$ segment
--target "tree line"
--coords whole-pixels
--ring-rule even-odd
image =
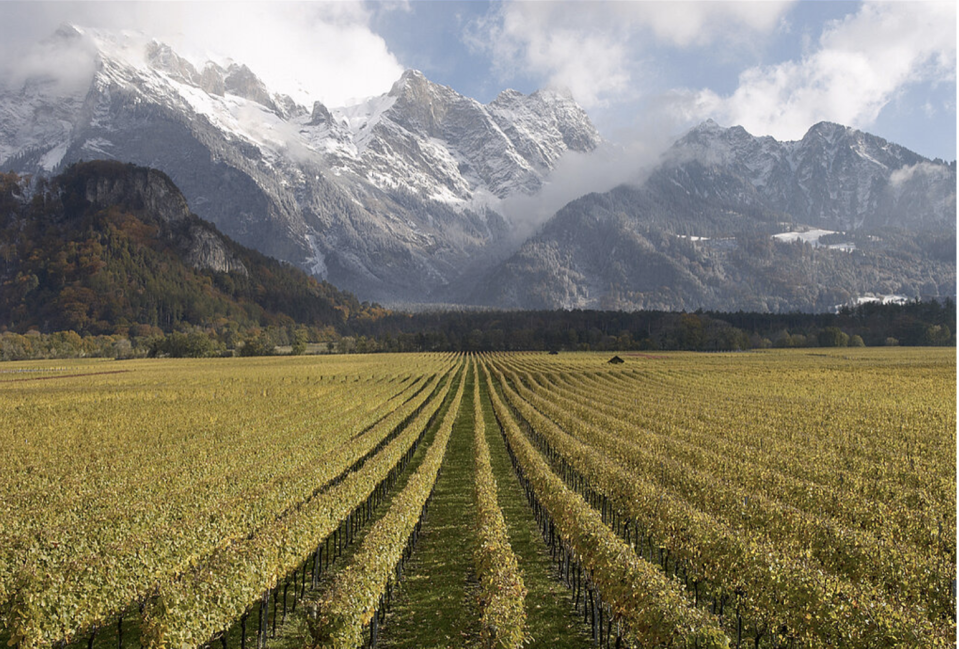
[[[127,327],[112,335],[81,335],[71,330],[45,334],[32,329],[25,334],[8,331],[0,334],[0,360],[91,357],[131,358],[136,357],[191,357],[320,353],[534,351],[738,351],[761,348],[888,346],[956,346],[956,306],[948,297],[942,303],[937,300],[892,304],[867,303],[832,314],[790,313],[786,314],[697,312],[692,313],[589,311],[468,311],[410,314],[394,313],[375,320],[358,320],[344,327],[318,327],[292,323],[282,326],[252,327],[229,322],[211,326],[183,326],[171,332],[147,324]]]

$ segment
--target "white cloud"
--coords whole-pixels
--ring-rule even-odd
[[[826,26],[816,47],[800,60],[751,68],[741,73],[738,87],[732,95],[723,97],[710,90],[683,94],[681,103],[688,116],[699,119],[712,117],[728,125],[741,125],[754,134],[771,135],[779,139],[798,139],[815,123],[826,120],[862,128],[874,123],[882,110],[907,85],[920,82],[939,83],[956,81],[956,5],[950,2],[865,2],[857,13]]]
[[[89,43],[82,41],[69,44],[53,39],[46,39],[25,49],[23,53],[15,58],[4,56],[0,62],[0,83],[9,83],[14,87],[19,87],[29,78],[38,78],[54,84],[54,93],[61,94],[86,93],[96,69],[96,52]]]
[[[308,106],[316,99],[332,106],[387,92],[404,68],[389,49],[385,41],[371,29],[372,13],[363,2],[346,0],[338,2],[133,2],[3,3],[14,20],[0,27],[0,38],[17,38],[17,32],[28,32],[36,40],[38,30],[51,34],[58,23],[67,21],[89,27],[138,30],[165,43],[200,67],[207,60],[221,61],[228,57],[245,64],[274,91],[288,94]],[[407,5],[400,2],[382,6],[381,11],[402,10]]]
[[[546,78],[550,85],[568,88],[579,103],[589,108],[632,100],[638,95],[637,77],[646,62],[645,53],[652,42],[683,48],[704,46],[720,42],[732,45],[747,43],[758,34],[769,34],[778,27],[791,2],[606,2],[526,2],[513,0],[496,6],[485,18],[472,24],[466,39],[474,49],[488,52],[501,75],[507,77],[528,74]]]
[[[779,27],[785,12],[790,7],[791,2],[649,2],[633,7],[637,23],[649,26],[660,41],[683,47],[708,45],[716,41],[744,39],[752,37],[756,33],[768,33]]]
[[[892,187],[897,189],[916,178],[925,179],[929,181],[940,181],[948,178],[950,174],[942,165],[925,162],[920,162],[913,165],[903,167],[892,172],[890,176],[890,183]]]

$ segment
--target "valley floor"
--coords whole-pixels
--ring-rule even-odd
[[[23,648],[64,644],[95,648],[182,645],[236,648],[370,645],[391,649],[515,646],[506,631],[519,623],[525,646],[554,649],[691,643],[703,647],[828,647],[840,637],[851,647],[889,646],[899,637],[916,646],[948,646],[955,633],[956,506],[955,502],[956,398],[955,349],[768,350],[749,354],[662,353],[626,356],[619,366],[602,354],[388,355],[206,360],[50,361],[6,364],[0,373],[0,535],[0,639]],[[491,484],[503,536],[479,512],[478,490]],[[492,544],[508,559],[490,567],[476,551]],[[487,446],[491,479],[481,472],[481,439]]]

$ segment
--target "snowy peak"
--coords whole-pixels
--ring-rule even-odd
[[[428,78],[417,70],[406,70],[387,94],[346,109],[335,109],[332,113],[352,130],[357,156],[370,170],[367,175],[383,188],[405,187],[425,197],[460,207],[484,208],[515,193],[532,194],[538,190],[563,154],[568,150],[591,151],[601,140],[584,111],[570,100],[550,91],[537,92],[527,97],[515,91],[502,92],[497,101],[484,105]],[[400,160],[396,160],[396,152],[404,152]]]
[[[46,42],[59,42],[63,43],[78,42],[83,39],[83,33],[75,26],[69,23],[62,23]]]
[[[407,129],[427,136],[444,138],[449,136],[447,118],[452,113],[457,112],[461,115],[460,119],[482,119],[478,113],[481,109],[479,103],[460,95],[450,88],[431,82],[420,72],[408,69],[393,86],[388,95],[396,100],[391,110],[392,120]]]
[[[224,79],[224,87],[226,92],[236,95],[255,102],[272,110],[276,110],[276,106],[265,85],[246,65],[233,64],[227,70]]]
[[[801,140],[780,142],[770,137],[754,137],[739,126],[724,128],[710,120],[692,129],[674,145],[665,157],[667,167],[680,167],[693,161],[708,166],[720,166],[752,185],[769,208],[784,212],[809,225],[837,230],[852,230],[867,226],[922,224],[929,226],[940,224],[955,227],[955,169],[939,162],[932,162],[900,146],[850,127],[823,121],[811,127]],[[903,199],[921,192],[910,184],[922,183],[925,198],[922,209],[917,210],[915,201]]]
[[[586,152],[594,150],[602,140],[584,110],[567,95],[553,90],[538,90],[527,96],[514,90],[509,90],[501,93],[488,107],[495,121],[516,142],[518,147],[532,155],[536,165],[550,167],[556,162],[554,155],[559,149]],[[546,139],[551,143],[551,149],[534,154],[531,148],[532,142]]]
[[[333,117],[329,110],[325,105],[318,101],[315,101],[313,107],[308,125],[313,126],[318,126],[333,124]]]
[[[491,102],[491,106],[501,106],[506,107],[521,101],[525,98],[525,94],[513,89],[507,89],[500,92],[500,94]]]
[[[223,69],[213,62],[207,62],[199,78],[198,85],[205,92],[211,95],[222,96],[226,93],[226,86],[223,74]]]
[[[420,71],[413,69],[408,69],[403,72],[401,76],[392,86],[389,95],[396,97],[407,95],[423,94],[427,92],[429,87],[437,84],[433,84]]]
[[[858,132],[854,129],[835,123],[823,121],[811,126],[803,138],[803,142],[811,142],[817,140],[824,142],[830,145],[834,145],[840,138],[844,137],[853,132]]]
[[[47,42],[78,57],[92,57],[104,83],[138,88],[142,91],[174,92],[176,89],[162,88],[163,84],[170,81],[192,87],[214,96],[222,96],[227,93],[255,102],[273,111],[277,111],[279,98],[272,95],[264,83],[245,65],[232,63],[226,69],[213,62],[206,62],[201,72],[189,61],[178,54],[168,45],[135,31],[107,31],[64,24]],[[62,74],[71,75],[69,69]]]
[[[241,61],[197,62],[143,33],[65,26],[32,57],[46,61],[44,72],[27,84],[23,78],[0,86],[0,169],[50,175],[78,160],[113,159],[157,168],[167,173],[183,190],[192,209],[236,239],[375,300],[420,300],[457,282],[468,282],[509,240],[509,223],[501,213],[503,200],[519,195],[534,195],[547,181],[560,158],[568,151],[590,152],[601,141],[585,112],[562,93],[546,90],[526,95],[509,91],[487,106],[413,70],[406,70],[387,93],[348,107],[330,107],[317,100],[304,107],[269,86]]]
[[[192,64],[179,56],[168,45],[155,41],[151,41],[146,46],[146,58],[149,65],[154,69],[168,73],[172,77],[187,83],[199,85],[200,77]]]

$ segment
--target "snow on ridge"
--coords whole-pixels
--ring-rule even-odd
[[[82,146],[83,151],[89,151],[95,154],[102,155],[109,157],[112,155],[106,149],[114,147],[114,143],[104,138],[97,137],[95,138],[87,139]]]
[[[772,235],[773,238],[783,242],[788,242],[801,241],[805,243],[809,243],[814,246],[818,246],[820,238],[827,235],[836,234],[838,232],[821,229],[811,229],[803,232],[796,231],[786,232]]]
[[[195,122],[199,118],[228,139],[248,144],[260,150],[259,164],[295,175],[303,162],[317,163],[335,178],[346,173],[387,191],[403,188],[456,211],[498,209],[502,200],[515,194],[531,194],[540,188],[567,150],[589,145],[599,137],[584,111],[561,93],[546,90],[528,95],[504,90],[499,104],[484,105],[411,71],[403,74],[407,83],[426,83],[444,93],[438,99],[462,107],[466,102],[477,110],[453,110],[451,133],[432,137],[404,127],[403,115],[396,115],[399,93],[392,92],[329,110],[330,118],[311,123],[316,115],[276,111],[231,92],[218,91],[201,80],[200,65],[140,31],[79,28],[64,29],[58,48],[85,53],[97,62],[90,81],[69,105],[61,91],[54,96],[39,92],[34,104],[46,106],[56,102],[58,106],[52,117],[25,134],[5,125],[25,122],[20,110],[0,108],[0,126],[4,130],[0,150],[4,158],[34,151],[44,154],[39,164],[47,171],[55,170],[71,147],[78,144],[87,154],[109,156],[124,144],[108,135],[111,130],[110,97],[119,89],[133,101],[161,105]],[[92,89],[97,93],[94,111],[86,123],[79,107]],[[93,135],[84,133],[89,126],[97,130]]]
[[[810,229],[802,231],[791,231],[772,235],[772,238],[782,242],[790,242],[801,241],[810,245],[815,248],[822,247],[832,250],[836,250],[846,252],[851,252],[856,250],[856,244],[852,242],[843,242],[831,244],[822,244],[819,240],[824,236],[836,234],[841,234],[840,232],[822,229]]]
[[[147,48],[151,43],[159,42],[139,31],[127,30],[110,31],[73,25],[74,29],[94,45],[101,55],[124,64],[140,72],[147,72],[151,70],[148,59]]]
[[[905,304],[909,302],[910,298],[904,295],[896,294],[885,294],[879,295],[871,294],[867,294],[855,298],[854,303],[856,306],[867,303],[879,303],[884,305],[889,304]]]
[[[374,127],[382,120],[384,114],[395,104],[397,97],[388,94],[384,94],[350,106],[334,108],[330,112],[337,121],[345,123],[350,131],[360,153],[364,150]]]

